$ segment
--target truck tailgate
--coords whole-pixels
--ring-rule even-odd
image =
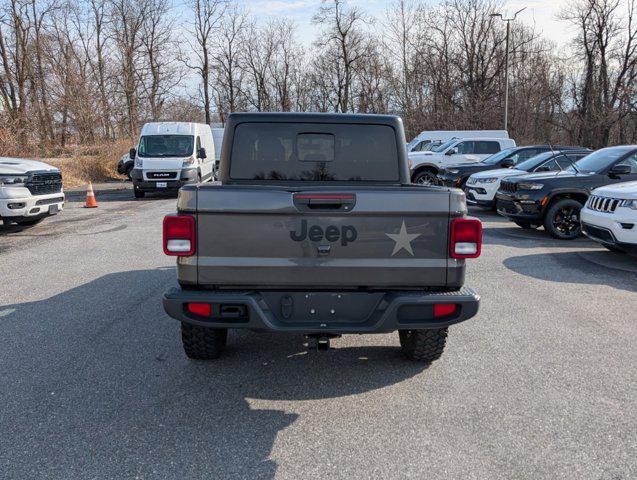
[[[197,215],[197,284],[220,288],[247,288],[254,286],[273,288],[361,288],[365,289],[443,287],[447,285],[448,243],[450,191],[417,187],[350,187],[315,190],[238,186],[202,185],[191,193],[185,192],[180,201],[180,210],[188,210],[195,202]]]

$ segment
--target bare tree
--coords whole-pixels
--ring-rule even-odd
[[[210,74],[212,50],[213,42],[211,37],[217,34],[223,14],[227,5],[225,0],[191,0],[190,6],[194,13],[194,20],[192,26],[194,38],[198,48],[193,48],[197,60],[197,64],[187,63],[188,67],[196,71],[201,80],[202,93],[203,99],[205,120],[207,124],[211,124],[212,118],[211,113],[212,109],[211,82]]]
[[[315,43],[324,50],[323,55],[329,56],[338,67],[336,89],[338,111],[345,112],[350,110],[351,103],[350,92],[356,71],[357,65],[366,55],[364,35],[362,29],[363,25],[368,21],[361,10],[356,7],[347,7],[343,0],[324,0],[323,4],[313,18],[314,23],[326,27],[320,39]]]

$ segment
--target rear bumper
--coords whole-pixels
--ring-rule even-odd
[[[239,328],[269,331],[311,333],[384,333],[402,329],[425,329],[446,327],[466,320],[476,315],[479,308],[480,297],[472,290],[467,288],[451,292],[416,292],[412,291],[370,292],[262,291],[212,291],[171,288],[164,293],[163,300],[164,309],[169,316],[186,323],[217,328]],[[211,303],[212,317],[201,317],[188,312],[187,303]],[[454,314],[443,317],[434,317],[434,304],[457,304]]]

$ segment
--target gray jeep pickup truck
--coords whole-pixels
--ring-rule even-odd
[[[427,364],[439,358],[445,345],[448,326],[471,318],[478,312],[479,296],[464,285],[466,259],[480,256],[482,228],[479,220],[468,217],[464,193],[458,189],[410,184],[404,129],[400,117],[379,115],[280,113],[239,113],[228,117],[220,163],[219,182],[185,186],[179,191],[177,214],[165,216],[163,227],[164,252],[177,257],[178,288],[166,290],[163,300],[166,313],[181,322],[183,347],[187,356],[194,359],[215,359],[222,353],[230,327],[261,331],[296,332],[306,335],[312,345],[322,349],[329,347],[329,339],[344,334],[384,333],[398,330],[401,347],[407,357]]]

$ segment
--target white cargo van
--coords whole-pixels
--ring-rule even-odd
[[[225,132],[225,128],[221,127],[217,127],[213,126],[212,129],[212,133],[214,142],[215,150],[215,157],[216,159],[214,169],[214,176],[216,180],[216,173],[218,172],[219,160],[221,155],[221,151],[223,143],[223,139]]]
[[[185,184],[212,180],[215,162],[215,146],[210,126],[205,124],[181,122],[156,122],[145,124],[142,129],[138,146],[130,150],[130,156],[134,161],[134,167],[131,174],[134,186],[134,193],[136,198],[144,197],[146,192],[155,191],[175,191]]]
[[[430,150],[428,146],[432,143],[439,145],[451,139],[474,138],[509,138],[509,133],[505,130],[457,130],[455,131],[450,130],[446,131],[424,131],[415,137],[412,141],[407,144],[407,152],[414,152]]]

